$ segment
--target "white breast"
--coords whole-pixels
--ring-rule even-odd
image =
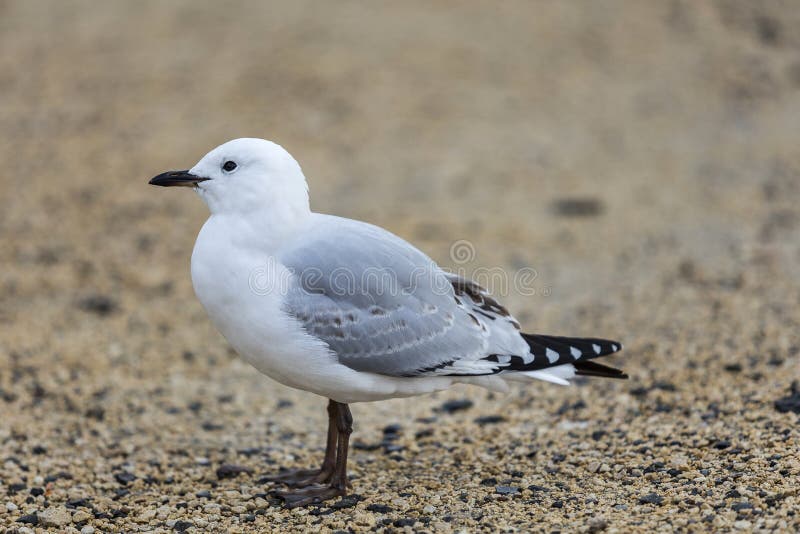
[[[282,283],[287,281],[290,273],[266,253],[259,253],[258,248],[240,246],[230,234],[237,229],[227,227],[226,221],[211,217],[200,232],[193,251],[191,265],[192,280],[195,292],[216,327],[243,358],[263,373],[288,386],[308,389],[308,365],[316,368],[332,366],[333,361],[324,344],[304,333],[296,322],[281,310]]]

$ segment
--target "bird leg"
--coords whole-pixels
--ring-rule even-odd
[[[335,401],[330,400],[327,408],[328,414],[328,428],[327,441],[324,459],[320,469],[295,469],[283,471],[276,474],[266,477],[268,481],[283,483],[291,487],[302,487],[329,482],[334,471],[336,461],[338,438],[338,433],[336,419],[338,411],[335,405]]]
[[[347,404],[339,403],[331,400],[329,404],[329,414],[333,414],[330,422],[335,428],[335,458],[332,471],[326,476],[326,480],[294,490],[276,492],[277,497],[283,498],[286,508],[293,508],[321,502],[325,500],[346,494],[347,484],[347,474],[346,469],[349,446],[349,440],[352,429],[352,416]],[[326,454],[326,462],[329,455]]]

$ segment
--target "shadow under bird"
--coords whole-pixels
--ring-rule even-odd
[[[197,238],[191,258],[192,286],[213,323],[244,360],[279,383],[328,398],[328,433],[324,461],[319,469],[280,472],[271,479],[292,488],[277,493],[289,507],[302,506],[345,494],[348,486],[346,467],[352,418],[348,404],[429,393],[461,382],[507,392],[509,382],[537,379],[565,385],[575,375],[628,378],[622,371],[594,362],[596,358],[620,351],[621,343],[604,339],[528,334],[501,304],[473,281],[444,271],[422,252],[396,235],[371,224],[310,211],[307,182],[296,160],[280,146],[267,140],[244,138],[227,142],[208,153],[190,170],[165,172],[149,180],[152,185],[193,187],[211,211]]]

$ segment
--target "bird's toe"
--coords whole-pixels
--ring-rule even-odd
[[[295,508],[323,502],[326,500],[345,495],[346,491],[345,489],[324,485],[316,485],[289,491],[276,491],[272,493],[277,497],[282,499],[286,508]]]

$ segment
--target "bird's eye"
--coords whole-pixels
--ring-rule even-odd
[[[237,168],[237,164],[233,161],[228,160],[230,161],[227,161],[223,164],[222,169],[227,172],[231,172]]]

